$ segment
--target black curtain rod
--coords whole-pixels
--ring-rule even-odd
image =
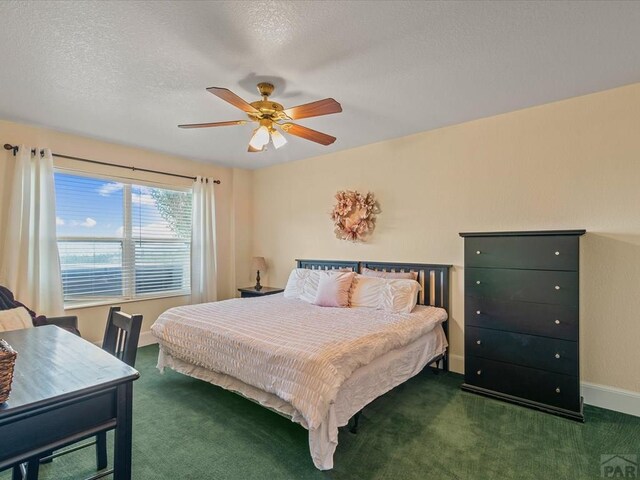
[[[155,170],[127,166],[106,162],[59,154],[55,153],[52,153],[53,156],[61,158],[85,162],[99,165],[115,167],[127,169],[134,171],[139,171],[182,178],[189,179],[195,181],[197,177],[188,176],[166,172]],[[4,150],[12,150],[14,156],[17,154],[18,146],[14,146],[10,144],[4,144]],[[213,183],[220,184],[221,180],[213,180]],[[36,149],[31,150],[32,155],[36,155]],[[39,154],[43,155],[42,149]]]

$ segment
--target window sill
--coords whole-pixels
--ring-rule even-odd
[[[175,293],[171,294],[140,297],[131,299],[119,299],[115,298],[108,300],[74,304],[64,305],[64,312],[82,309],[103,306],[112,306],[126,303],[143,302],[169,298],[190,296],[192,293]]]

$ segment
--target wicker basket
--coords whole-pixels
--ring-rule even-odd
[[[9,398],[13,377],[15,363],[17,354],[6,341],[0,339],[0,404],[5,402]]]

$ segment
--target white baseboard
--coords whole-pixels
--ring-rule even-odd
[[[138,347],[142,347],[158,343],[156,338],[152,335],[151,331],[144,331],[146,332],[141,332],[139,338]]]
[[[450,354],[449,357],[449,370],[460,374],[464,374],[464,357],[460,355],[456,355]]]
[[[640,393],[612,387],[585,382],[581,382],[581,388],[585,403],[591,405],[623,413],[640,417]]]
[[[584,403],[590,405],[640,417],[640,393],[608,386],[595,384],[587,382],[581,382],[581,393],[584,398]],[[457,373],[464,374],[464,357],[460,355],[450,355],[450,370]]]

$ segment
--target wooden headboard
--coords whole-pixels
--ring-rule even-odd
[[[434,264],[408,263],[361,261],[341,261],[297,259],[297,268],[329,270],[347,268],[359,273],[365,268],[382,271],[395,272],[417,272],[419,282],[422,288],[418,298],[418,304],[443,308],[450,315],[450,292],[449,271],[452,265]],[[449,338],[448,320],[442,324],[445,335]],[[448,370],[448,354],[444,359],[443,369]]]
[[[443,308],[449,312],[449,271],[450,265],[407,263],[379,262],[359,262],[360,267],[358,271],[361,272],[364,267],[373,270],[392,272],[415,272],[419,275],[417,279],[422,288],[418,300],[418,304]]]
[[[359,272],[359,262],[355,261],[344,261],[322,260],[315,260],[297,259],[297,268],[301,268],[317,270],[349,269],[355,272]]]
[[[358,273],[364,268],[381,271],[394,272],[416,272],[422,289],[419,296],[418,304],[439,307],[449,311],[449,273],[450,265],[434,264],[406,263],[361,261],[344,261],[297,259],[297,268],[321,270],[348,269]]]

